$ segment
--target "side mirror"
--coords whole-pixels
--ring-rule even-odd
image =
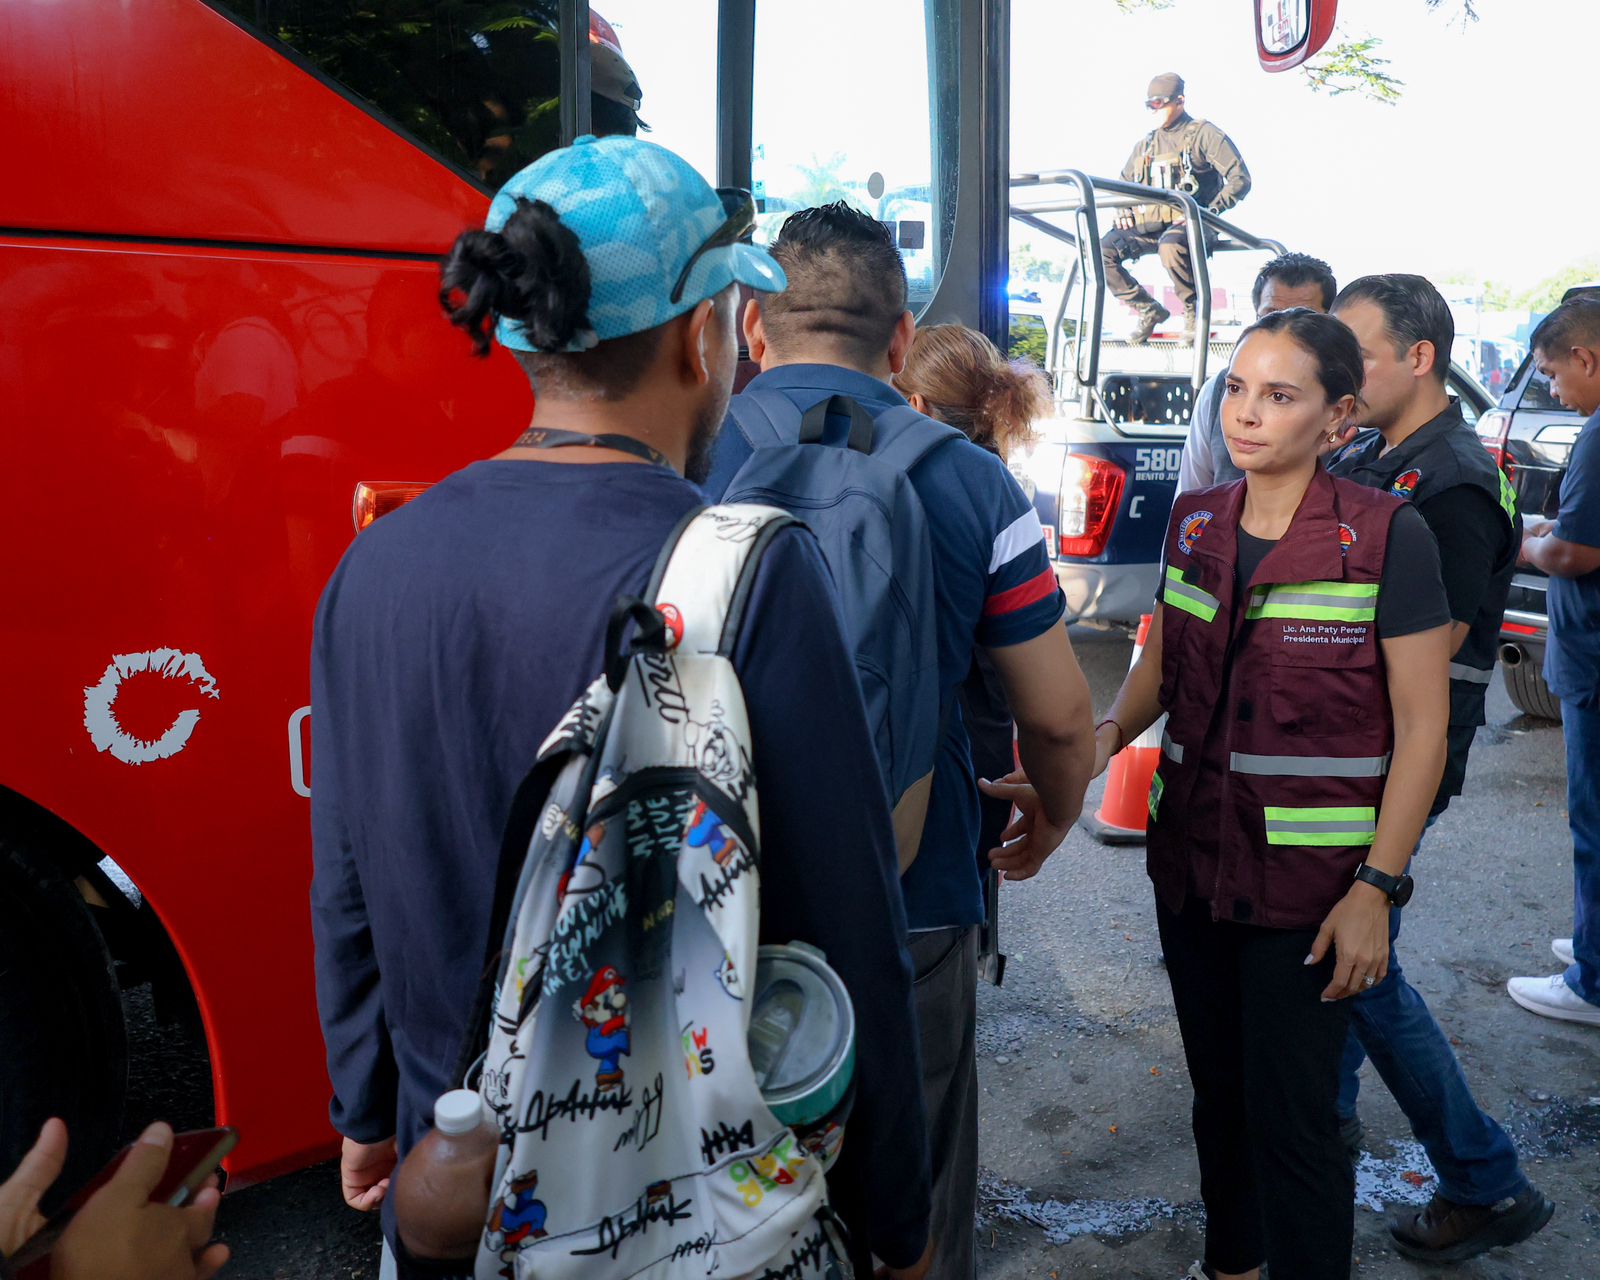
[[[1251,0],[1255,15],[1258,59],[1263,69],[1269,72],[1280,72],[1299,66],[1322,48],[1332,35],[1338,0]]]

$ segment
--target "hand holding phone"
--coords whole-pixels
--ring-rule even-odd
[[[209,1280],[229,1257],[226,1245],[208,1245],[220,1196],[211,1181],[212,1172],[237,1139],[232,1130],[212,1130],[175,1139],[170,1126],[154,1123],[10,1259],[23,1280],[49,1275],[50,1280]]]

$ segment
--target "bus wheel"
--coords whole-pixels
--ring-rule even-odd
[[[0,1171],[9,1171],[34,1140],[44,1120],[56,1115],[68,1122],[70,1143],[65,1176],[57,1183],[56,1196],[88,1180],[113,1150],[119,1136],[127,1074],[127,1041],[120,995],[112,959],[81,895],[54,863],[26,841],[0,834],[0,1047]]]

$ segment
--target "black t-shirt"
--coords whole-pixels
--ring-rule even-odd
[[[1381,579],[1376,621],[1379,638],[1393,639],[1444,625],[1452,619],[1451,601],[1442,578],[1438,544],[1423,517],[1409,505],[1397,511],[1391,524]],[[1260,539],[1241,529],[1237,529],[1236,595],[1242,597],[1248,582],[1264,559],[1277,544],[1277,540]],[[1458,491],[1452,490],[1434,501],[1440,501]],[[1483,584],[1477,586],[1480,599]]]
[[[1468,625],[1476,620],[1495,572],[1503,567],[1510,549],[1511,529],[1494,500],[1475,484],[1456,485],[1418,504],[1416,508],[1434,534],[1438,547],[1448,549],[1448,555],[1441,555],[1443,583],[1452,619]]]

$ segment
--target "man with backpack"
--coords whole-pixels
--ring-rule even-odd
[[[890,233],[872,217],[839,203],[791,215],[770,250],[788,278],[788,289],[747,303],[744,333],[762,372],[735,401],[715,449],[706,491],[721,500],[763,502],[791,510],[816,529],[839,593],[846,630],[866,697],[888,798],[896,804],[903,890],[910,929],[934,1184],[935,1276],[969,1280],[974,1271],[973,1225],[977,1170],[975,1030],[977,929],[984,917],[982,869],[991,863],[1012,879],[1029,878],[1061,843],[1078,814],[1094,757],[1089,695],[1062,623],[1064,609],[1037,515],[1003,462],[953,430],[911,410],[889,381],[903,366],[915,332],[902,261]],[[997,788],[1024,808],[1002,851],[977,851],[978,803],[966,733],[953,703],[977,648],[986,649],[1000,675],[1016,722],[1021,759],[1034,788]]]
[[[647,939],[675,960],[684,909],[724,905],[760,864],[760,943],[806,942],[824,954],[854,1004],[854,1107],[843,1147],[874,1177],[865,1191],[833,1196],[859,1262],[870,1252],[910,1280],[929,1262],[928,1170],[921,1101],[903,1076],[917,1060],[904,911],[897,889],[891,817],[826,568],[812,534],[766,516],[722,521],[716,542],[736,545],[763,525],[741,584],[742,622],[726,636],[723,692],[742,690],[736,710],[674,682],[671,644],[697,644],[707,621],[685,608],[633,609],[633,630],[655,644],[649,680],[633,659],[609,673],[672,726],[701,776],[720,780],[709,801],[727,830],[666,805],[654,828],[587,813],[587,796],[541,791],[531,770],[546,738],[557,746],[606,729],[588,710],[621,629],[608,636],[619,598],[655,599],[652,570],[703,503],[693,481],[722,421],[737,361],[736,283],[759,291],[783,288],[783,271],[741,241],[755,219],[748,192],[715,192],[680,157],[636,138],[581,139],[514,176],[491,206],[485,231],[464,233],[445,263],[443,294],[453,319],[486,355],[493,335],[521,364],[537,391],[531,427],[497,457],[465,467],[361,534],[333,573],[315,619],[312,898],[319,1003],[347,1201],[362,1211],[383,1205],[391,1250],[397,1239],[388,1178],[428,1130],[436,1098],[463,1082],[452,1069],[469,1043],[491,922],[504,914],[503,877],[515,878],[532,841],[572,837],[547,900],[561,903],[558,951],[500,981],[500,995],[542,1007],[542,1023],[580,1066],[568,1079],[535,1081],[504,1137],[584,1139],[594,1167],[508,1168],[513,1192],[538,1172],[539,1229],[478,1232],[510,1255],[510,1270],[546,1274],[537,1251],[556,1249],[575,1224],[559,1212],[563,1198],[615,1189],[628,1215],[603,1219],[585,1275],[613,1274],[623,1245],[696,1260],[729,1242],[714,1227],[680,1242],[677,1232],[765,1193],[770,1203],[820,1179],[807,1159],[781,1147],[724,1168],[772,1113],[727,1116],[727,1125],[693,1129],[694,1164],[730,1180],[692,1206],[655,1168],[691,1131],[664,1099],[644,1065],[665,1052],[656,997],[670,998],[681,981],[658,950],[659,973],[636,968],[611,980],[590,942],[610,936]],[[690,995],[749,996],[748,948],[681,978]],[[681,1032],[697,1048],[704,1082],[738,1084],[738,1072],[707,1070],[744,1054],[744,1045],[708,1041],[706,1026],[726,1026],[726,1009]],[[706,859],[694,900],[660,896],[673,860]],[[603,862],[633,847],[642,878],[604,884]],[[680,1050],[666,1101],[697,1085]],[[759,842],[750,798],[759,779]]]

